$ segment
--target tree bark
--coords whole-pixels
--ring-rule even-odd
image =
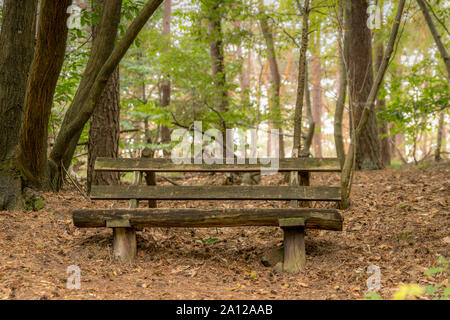
[[[90,125],[88,145],[87,187],[89,193],[92,184],[101,185],[110,185],[119,183],[119,174],[116,172],[96,172],[94,168],[96,157],[104,157],[117,158],[119,154],[120,124],[120,92],[119,69],[117,66],[110,78],[98,104],[91,118]]]
[[[356,127],[361,120],[363,111],[367,102],[373,83],[373,77],[371,33],[367,25],[367,12],[368,4],[366,0],[351,0],[351,7],[350,39],[349,62],[349,81],[351,100],[351,109],[353,112],[353,120]],[[370,109],[368,121],[356,147],[356,169],[378,169],[382,168],[382,164],[380,160],[380,140],[378,134],[378,125],[375,110]]]
[[[341,207],[344,209],[349,207],[349,196],[351,189],[351,177],[352,169],[355,163],[356,150],[365,127],[368,122],[370,114],[374,111],[374,104],[383,80],[392,55],[394,50],[394,47],[402,17],[405,3],[405,0],[399,0],[396,14],[394,24],[392,28],[388,44],[375,80],[370,91],[366,104],[361,115],[361,119],[357,127],[352,134],[352,139],[347,156],[346,157],[342,171],[341,178],[341,194],[342,200]]]
[[[118,154],[120,134],[120,88],[119,69],[117,66],[110,78],[92,115],[90,122],[90,126],[88,144],[87,188],[89,193],[92,184],[109,185],[118,184],[120,175],[116,172],[96,172],[94,169],[96,157],[106,157],[117,158]],[[93,43],[97,36],[98,26],[92,25]],[[95,0],[103,7],[105,0]]]
[[[20,173],[17,167],[16,154],[25,107],[25,99],[30,68],[33,59],[35,48],[36,16],[37,0],[25,0],[21,1],[11,0],[5,0],[3,4],[3,13],[0,34],[0,131],[0,210],[13,210],[21,208],[21,198],[22,186]]]
[[[40,7],[38,33],[35,56],[31,67],[27,90],[24,122],[21,133],[18,157],[19,164],[22,171],[22,177],[27,185],[37,188],[50,189],[47,168],[48,125],[50,117],[54,94],[59,76],[64,60],[68,33],[67,22],[68,15],[67,8],[72,4],[71,0],[56,1],[50,0],[41,0]]]

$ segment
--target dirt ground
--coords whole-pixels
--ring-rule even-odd
[[[138,234],[138,258],[134,265],[123,265],[111,262],[112,231],[108,229],[78,229],[73,226],[71,211],[78,208],[127,207],[127,202],[90,201],[68,185],[61,193],[45,193],[46,207],[40,211],[22,212],[0,212],[0,299],[363,299],[367,292],[368,266],[375,265],[381,269],[381,288],[378,292],[384,299],[390,299],[400,284],[416,283],[422,286],[437,284],[448,285],[448,274],[424,275],[424,271],[436,266],[439,256],[449,257],[450,235],[450,196],[450,167],[448,162],[444,164],[357,173],[354,180],[351,209],[342,212],[344,223],[344,232],[308,231],[306,242],[307,263],[305,272],[297,275],[281,274],[261,263],[261,257],[267,252],[282,245],[282,232],[277,228],[270,227],[191,229],[146,229]],[[161,202],[158,207],[191,207],[204,208],[240,206],[287,207],[287,202],[252,201],[242,202],[196,201]],[[225,176],[188,175],[176,182],[187,185],[221,184]],[[81,290],[66,289],[67,268],[71,265],[78,265],[81,271]],[[336,174],[312,174],[312,185],[338,185],[340,177]],[[263,176],[263,184],[278,185],[282,179],[281,175]],[[330,207],[334,204],[317,204],[317,206]]]

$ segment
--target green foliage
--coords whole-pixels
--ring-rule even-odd
[[[435,300],[439,299],[443,300],[447,299],[450,295],[450,284],[445,287],[440,283],[438,283],[433,285],[429,285],[425,287],[425,294]],[[424,275],[437,275],[442,273],[446,273],[447,275],[450,270],[450,260],[442,256],[436,261],[438,266],[429,269],[425,271]]]
[[[24,197],[24,209],[27,211],[38,211],[43,209],[46,205],[45,200],[41,197],[34,194],[26,194]]]
[[[382,300],[382,298],[378,293],[374,292],[368,292],[364,297],[365,300]]]
[[[381,93],[387,100],[386,106],[379,110],[377,114],[380,120],[386,121],[392,124],[390,135],[401,133],[405,136],[407,144],[414,145],[417,141],[419,135],[425,132],[430,132],[437,126],[437,118],[440,111],[444,111],[449,115],[450,97],[450,89],[446,78],[441,75],[429,72],[430,66],[436,59],[427,58],[418,63],[413,65],[407,74],[401,73],[397,75],[392,74]],[[400,65],[394,65],[392,69],[399,71],[403,69]],[[411,156],[415,158],[414,150],[413,148]]]
[[[219,80],[211,74],[212,62],[210,51],[211,34],[209,34],[208,19],[222,18],[222,37],[225,48],[239,45],[246,46],[250,35],[235,26],[234,20],[248,15],[248,8],[240,3],[231,10],[232,1],[220,2],[216,11],[210,10],[218,1],[194,1],[190,4],[199,8],[198,10],[173,9],[171,29],[177,31],[170,34],[170,41],[161,35],[161,8],[140,35],[121,63],[122,110],[126,117],[122,117],[121,124],[124,129],[140,128],[139,132],[132,138],[121,142],[126,150],[134,150],[139,146],[137,140],[144,138],[144,127],[148,126],[148,134],[154,141],[158,136],[160,126],[166,126],[172,129],[179,127],[191,127],[194,121],[203,121],[203,128],[216,127],[223,120],[227,123],[227,127],[233,128],[252,123],[256,117],[256,110],[242,101],[236,84],[230,80],[238,77],[241,72],[242,60],[225,57],[226,82],[225,86],[229,94],[228,103],[228,111],[219,112],[216,103],[222,89],[214,84]],[[160,107],[160,87],[164,77],[169,77],[171,86],[171,100],[169,107]],[[154,149],[162,149],[153,145]]]

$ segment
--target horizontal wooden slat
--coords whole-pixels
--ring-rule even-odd
[[[257,164],[250,164],[250,160],[246,159],[246,164],[213,164],[209,165],[204,163],[200,164],[194,164],[192,160],[190,164],[176,164],[171,159],[155,158],[157,159],[141,158],[121,158],[117,159],[98,157],[95,163],[95,170],[100,171],[142,171],[165,172],[255,172],[259,171],[263,168],[270,168],[272,162],[268,164],[261,164],[259,159],[257,159]],[[286,158],[284,159],[279,159],[279,165],[277,170],[281,172],[296,171],[325,172],[340,172],[340,166],[337,158]]]
[[[341,201],[340,187],[304,186],[295,187],[291,186],[126,186],[122,185],[108,186],[97,186],[92,186],[90,197],[97,200],[102,199],[125,200],[132,199],[147,200],[304,200],[327,201]]]
[[[337,210],[327,209],[259,209],[255,208],[249,209],[214,209],[210,210],[194,209],[175,209],[151,208],[149,209],[109,209],[77,210],[73,212],[73,219],[75,227],[106,227],[107,221],[122,219],[129,222],[132,227],[224,227],[247,226],[278,226],[279,219],[288,218],[303,218],[305,221],[305,227],[312,229],[321,229],[342,231],[343,219]]]

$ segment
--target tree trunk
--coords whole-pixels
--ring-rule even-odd
[[[300,48],[299,61],[298,82],[296,102],[294,118],[294,131],[292,157],[296,158],[301,156],[301,147],[302,125],[302,119],[303,107],[307,82],[307,69],[306,56],[308,45],[309,21],[309,0],[305,0],[304,7],[298,9],[303,12],[302,27],[302,32]],[[290,185],[299,185],[300,179],[304,177],[297,172],[291,172],[289,180]],[[298,201],[291,201],[291,207],[298,207]]]
[[[301,45],[300,50],[299,61],[298,82],[296,102],[294,118],[294,129],[293,146],[292,157],[298,157],[300,153],[301,147],[301,132],[303,105],[305,93],[306,65],[306,54],[308,45],[309,19],[309,0],[305,0],[304,9],[303,8],[302,30]]]
[[[90,125],[88,147],[87,187],[90,193],[91,184],[110,185],[119,183],[119,174],[116,172],[96,172],[94,168],[96,157],[104,157],[117,158],[119,154],[120,126],[120,93],[119,68],[117,67],[110,78],[99,102],[91,118]]]
[[[351,3],[347,0],[341,0],[339,3],[339,18],[338,16],[339,23],[338,32],[339,64],[339,80],[338,78],[339,85],[334,122],[334,138],[337,156],[340,162],[341,168],[343,167],[345,160],[345,147],[343,135],[343,127],[342,129],[344,110],[347,91],[347,72],[349,48],[349,19],[347,18],[350,14],[350,9]],[[344,20],[346,24],[344,29]]]
[[[360,142],[360,139],[369,120],[370,114],[374,112],[374,104],[377,97],[392,55],[394,51],[394,47],[402,17],[405,4],[405,0],[399,0],[393,27],[391,31],[388,44],[375,80],[371,88],[361,116],[361,119],[357,127],[352,134],[352,138],[348,153],[345,160],[341,175],[341,195],[342,199],[341,208],[344,209],[348,208],[349,204],[349,196],[351,189],[351,183],[352,169],[355,165],[356,149]]]
[[[359,124],[373,84],[373,77],[371,33],[367,25],[367,12],[368,4],[366,0],[351,0],[351,12],[350,35],[349,65],[351,106],[353,114],[354,127]],[[368,121],[356,147],[356,169],[378,169],[382,168],[382,164],[380,160],[380,140],[378,134],[378,126],[375,109],[370,109]]]
[[[430,31],[434,39],[443,60],[445,64],[447,72],[447,76],[450,82],[450,55],[449,55],[447,50],[442,41],[441,37],[438,32],[433,22],[431,15],[429,14],[429,10],[424,0],[417,0],[417,4],[418,3],[426,21]]]
[[[317,30],[315,31],[315,35],[312,42],[311,55],[311,72],[312,94],[312,111],[315,124],[315,130],[312,143],[313,148],[315,157],[322,157],[322,132],[321,128],[322,124],[321,117],[322,117],[323,101],[323,91],[321,85],[322,72],[322,68],[320,58],[321,41],[320,22],[318,16],[313,16],[315,19],[315,23],[317,26]]]
[[[381,147],[380,153],[381,159],[383,166],[389,166],[391,162],[390,144],[390,140],[388,127],[388,123],[383,119],[379,119],[379,133],[381,141],[380,147]],[[374,37],[375,45],[375,72],[377,72],[381,65],[383,57],[384,51],[381,32],[376,32]],[[379,111],[385,109],[386,101],[379,95],[377,98],[376,106],[376,110]]]
[[[214,0],[209,8],[209,29],[211,41],[210,42],[210,53],[212,60],[212,74],[214,78],[215,85],[217,92],[217,99],[215,103],[217,113],[222,114],[227,111],[229,103],[228,100],[228,91],[226,85],[226,76],[224,62],[223,33],[222,35],[222,18],[220,10],[220,1]],[[227,125],[223,118],[221,120],[223,144],[223,156],[226,157],[226,131]]]
[[[312,112],[312,107],[308,80],[309,76],[308,68],[305,68],[305,96],[306,112],[308,120],[308,131],[304,139],[304,142],[301,154],[302,157],[307,157],[311,154],[310,149],[312,144],[313,138],[315,131],[315,123]]]
[[[435,161],[439,162],[441,159],[441,154],[442,144],[444,132],[444,119],[445,115],[444,111],[441,111],[439,115],[439,121],[437,135],[437,143],[435,151],[435,156],[434,154]]]
[[[170,42],[171,13],[172,7],[171,0],[165,0],[164,6],[163,27],[162,34],[166,42],[166,46],[164,48],[163,52],[167,52],[169,50]],[[170,105],[171,87],[170,78],[167,74],[162,82],[161,87],[161,107],[167,107]],[[161,142],[170,142],[170,131],[167,126],[163,125],[161,128]],[[164,155],[168,157],[169,153],[167,150],[164,150]]]
[[[107,81],[103,84],[103,88],[98,94],[98,99],[95,101],[89,101],[89,94],[94,86],[100,70],[109,57],[113,49],[120,20],[121,0],[118,1],[106,0],[102,10],[101,18],[92,47],[91,54],[84,73],[74,98],[69,108],[66,113],[54,146],[50,155],[49,167],[50,171],[50,178],[55,189],[58,190],[62,183],[64,168],[68,168],[69,166],[85,123],[75,132],[63,142],[62,137],[66,135],[67,128],[82,112],[84,105],[90,103],[97,105]],[[107,78],[108,81],[110,76],[116,67],[114,66]]]
[[[270,101],[270,120],[272,123],[272,129],[279,129],[279,148],[280,152],[279,154],[280,158],[284,158],[284,141],[282,133],[282,118],[280,98],[281,80],[276,54],[273,36],[273,32],[271,27],[269,26],[267,16],[262,12],[260,20],[261,29],[266,43],[269,66],[271,74]]]
[[[3,13],[0,34],[0,131],[0,210],[13,210],[21,208],[21,197],[22,187],[20,174],[17,168],[17,164],[15,159],[25,107],[24,103],[26,94],[28,77],[35,50],[35,41],[37,0],[5,0],[3,4]]]
[[[320,60],[320,58],[317,53],[313,53],[311,61],[311,71],[312,75],[311,79],[312,85],[312,106],[313,116],[315,124],[315,130],[313,138],[314,157],[322,157],[322,141],[321,122],[323,99],[323,91],[321,85],[321,76],[322,70]],[[315,44],[319,47],[316,47],[316,52],[320,52],[320,48],[319,44]]]
[[[292,153],[292,157],[299,157],[301,148],[301,132],[302,120],[303,102],[305,94],[307,82],[307,74],[306,53],[308,45],[309,19],[309,0],[305,0],[303,8],[299,7],[301,3],[297,2],[299,11],[301,11],[303,16],[302,21],[302,31],[299,61],[299,69],[298,78],[297,97],[294,120],[294,140]],[[296,226],[298,228],[283,228],[284,234],[284,253],[283,270],[290,272],[297,272],[304,269],[306,252],[304,240],[305,234],[304,225],[304,221]],[[304,172],[292,171],[290,174],[289,184],[292,186],[305,185],[309,185],[309,172]],[[298,208],[299,202],[293,199],[290,203],[291,208]],[[301,206],[309,206],[308,203],[302,202]]]
[[[88,142],[87,188],[89,193],[92,184],[110,185],[119,183],[119,174],[116,172],[96,172],[94,168],[96,157],[106,157],[117,158],[118,154],[120,134],[120,88],[119,69],[117,66],[110,77],[93,114],[90,121],[90,126]],[[93,42],[96,41],[98,25],[92,26]],[[95,0],[103,7],[104,0]]]
[[[24,123],[21,134],[18,159],[25,184],[38,188],[50,189],[47,168],[48,125],[50,117],[53,100],[58,78],[64,61],[68,32],[67,23],[68,14],[66,9],[72,4],[71,0],[56,1],[50,0],[41,0],[40,7],[38,33],[35,56],[31,67],[27,90]]]

